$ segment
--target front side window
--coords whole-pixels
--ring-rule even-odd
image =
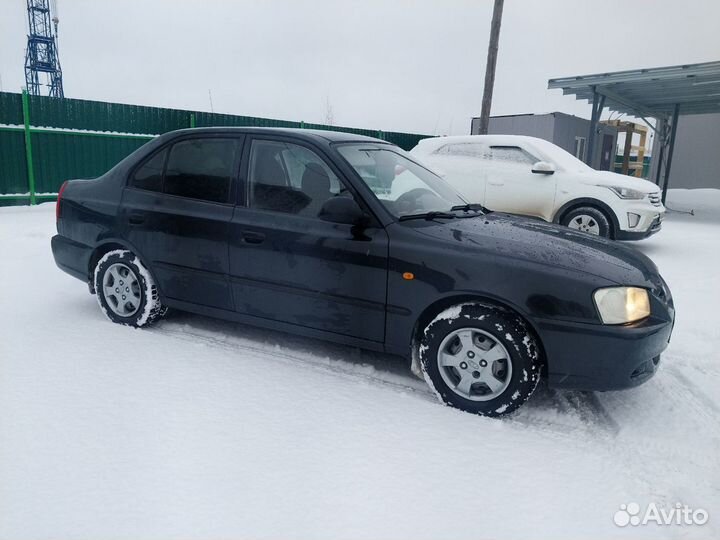
[[[326,200],[336,196],[351,196],[344,186],[322,158],[309,148],[291,143],[276,141],[254,140],[251,147],[249,168],[250,206],[252,208],[313,217],[317,217],[320,209]]]
[[[162,192],[162,180],[163,170],[167,153],[167,149],[163,149],[148,160],[136,171],[131,181],[131,185],[136,188],[151,191]]]
[[[385,144],[369,143],[367,144],[344,144],[336,147],[340,153],[388,210],[396,217],[436,211],[449,211],[452,207],[465,204],[461,196],[438,176],[414,161],[400,148]]]
[[[537,161],[539,161],[524,150],[518,147],[512,146],[490,146],[490,159],[493,161],[502,162],[512,164],[527,164],[531,165]]]
[[[173,145],[168,158],[163,185],[163,192],[168,194],[220,203],[225,203],[229,201],[230,189],[238,145],[238,141],[234,139],[208,138],[206,139],[192,139],[181,141]]]

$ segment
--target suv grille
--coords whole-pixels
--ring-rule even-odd
[[[654,192],[656,193],[651,193],[649,196],[650,203],[656,206],[660,206],[661,204],[661,199],[660,192]]]

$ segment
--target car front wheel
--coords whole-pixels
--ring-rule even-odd
[[[588,206],[574,209],[566,214],[561,221],[561,224],[573,229],[578,230],[606,238],[611,237],[611,226],[609,221],[605,214],[600,210],[596,208]]]
[[[117,323],[137,327],[141,327],[151,324],[162,317],[168,309],[161,303],[156,285],[150,273],[140,261],[132,252],[125,250],[115,250],[107,253],[97,263],[94,274],[94,286],[101,309],[110,320]]]
[[[488,416],[498,416],[512,412],[528,399],[538,384],[540,373],[540,361],[537,342],[522,319],[511,312],[492,306],[477,304],[462,304],[443,311],[427,326],[419,342],[418,354],[423,375],[440,400],[446,404],[468,412]]]

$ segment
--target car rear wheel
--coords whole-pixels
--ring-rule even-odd
[[[158,290],[150,273],[140,261],[132,252],[125,250],[113,250],[104,255],[97,263],[94,274],[94,286],[101,309],[110,320],[117,323],[137,327],[149,325],[159,319],[166,313],[167,309],[160,301]]]
[[[538,384],[540,373],[540,362],[537,342],[521,318],[511,312],[492,306],[477,304],[463,304],[448,309],[439,314],[426,328],[420,339],[418,351],[422,372],[427,382],[443,403],[468,412],[488,416],[498,416],[512,412],[528,399]]]
[[[567,213],[563,217],[561,224],[573,229],[582,231],[591,234],[607,238],[611,237],[611,225],[606,215],[600,210],[596,208],[588,206],[574,209]]]

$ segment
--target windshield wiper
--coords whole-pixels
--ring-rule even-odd
[[[413,214],[404,215],[399,217],[399,221],[413,220],[418,219],[424,219],[430,221],[438,218],[451,219],[458,217],[454,214],[448,212],[440,211],[430,211],[425,213]]]
[[[483,214],[487,214],[491,211],[479,204],[475,203],[469,203],[464,205],[457,205],[452,207],[450,211],[463,211],[467,212],[472,211],[479,212]]]

